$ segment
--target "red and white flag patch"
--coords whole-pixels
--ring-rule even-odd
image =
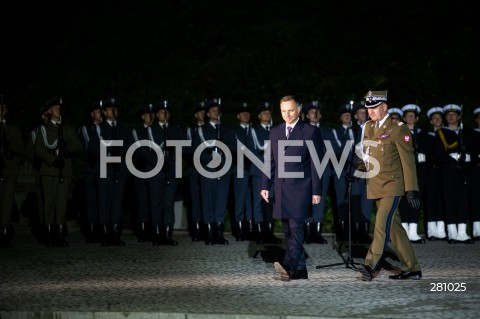
[[[404,140],[405,142],[409,142],[410,140],[410,135],[406,134],[405,136],[404,134]]]

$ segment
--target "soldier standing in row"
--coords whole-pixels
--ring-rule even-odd
[[[274,234],[274,223],[272,218],[273,208],[272,202],[274,195],[273,188],[271,189],[269,194],[271,201],[268,203],[264,201],[260,194],[261,188],[261,183],[263,172],[260,168],[252,164],[250,172],[252,179],[253,201],[253,218],[256,225],[257,235],[256,240],[257,244],[278,244],[282,242]],[[258,105],[256,109],[260,123],[252,129],[252,136],[254,143],[255,155],[264,163],[264,152],[268,150],[269,136],[272,125],[272,103],[268,102],[263,102]]]
[[[96,158],[99,163],[99,221],[102,235],[100,240],[102,246],[124,246],[125,242],[121,238],[121,227],[122,221],[124,193],[127,175],[128,173],[125,156],[128,149],[132,143],[133,138],[130,130],[118,122],[118,111],[115,99],[111,98],[102,101],[102,113],[105,119],[100,125],[100,134],[92,135],[92,139],[89,144],[89,150]],[[105,156],[110,159],[114,158],[119,160],[119,162],[104,162]],[[116,144],[122,142],[122,146]]]
[[[173,228],[175,220],[174,210],[175,196],[179,178],[176,173],[175,147],[167,145],[168,141],[177,140],[185,140],[185,135],[178,125],[169,123],[171,107],[168,101],[164,101],[156,108],[156,113],[157,121],[151,127],[151,131],[154,143],[160,148],[163,155],[164,162],[161,171],[157,174],[149,179],[150,201],[150,207],[152,216],[153,234],[153,245],[178,245],[178,242],[172,239]],[[154,152],[149,152],[145,159],[148,161],[147,170],[151,170],[156,166],[158,158]]]
[[[99,125],[102,121],[101,106],[101,101],[94,101],[88,109],[89,123],[81,127],[78,134],[83,147],[83,171],[85,191],[86,209],[86,242],[98,242],[99,227],[98,216],[98,179],[99,163],[93,155],[88,150],[89,144],[93,136],[98,136],[100,129]]]
[[[0,247],[10,247],[10,243],[14,233],[13,225],[11,225],[11,217],[14,200],[14,196],[19,168],[18,166],[20,158],[24,153],[24,149],[20,129],[12,123],[6,121],[6,117],[8,110],[7,106],[3,103],[3,95],[0,104]]]
[[[406,104],[402,109],[404,122],[409,128],[412,138],[412,143],[414,150],[415,160],[419,185],[420,197],[425,193],[425,172],[426,174],[425,160],[422,149],[420,149],[420,144],[418,140],[418,135],[421,131],[417,124],[421,110],[419,106],[414,104]],[[409,205],[405,197],[403,197],[399,205],[399,210],[402,220],[402,225],[406,230],[409,240],[413,243],[425,243],[425,240],[418,235],[418,226],[420,213],[419,209],[416,209]]]
[[[428,110],[426,114],[430,122],[432,130],[428,131],[427,130],[421,131],[418,135],[418,142],[421,151],[417,155],[418,163],[425,161],[426,167],[424,192],[423,194],[424,211],[427,228],[426,235],[428,240],[446,240],[444,209],[442,201],[442,186],[440,166],[435,150],[436,140],[436,131],[443,127],[443,108],[439,107],[433,107]]]
[[[470,156],[467,152],[464,137],[464,131],[461,123],[462,109],[459,105],[453,104],[447,104],[443,109],[447,126],[436,131],[436,153],[441,164],[441,175],[445,213],[445,220],[447,227],[448,243],[471,243],[473,242],[467,234],[468,208],[468,189],[466,171],[466,166],[470,161]]]
[[[138,240],[140,242],[147,242],[149,237],[150,201],[149,180],[145,178],[134,176],[134,186],[137,197],[137,212],[138,224],[136,228]],[[151,126],[154,122],[155,116],[155,108],[152,103],[142,107],[138,113],[142,121],[142,123],[136,128],[131,131],[135,142],[144,140],[153,141],[152,130]],[[134,154],[133,159],[134,165],[137,170],[144,172],[148,172],[148,163],[142,155],[142,150],[137,150]],[[152,147],[144,148],[143,151],[152,151]]]
[[[45,124],[40,127],[40,131],[35,143],[35,153],[42,161],[40,171],[40,175],[43,194],[44,216],[43,220],[46,226],[45,243],[48,246],[67,246],[65,239],[67,234],[66,223],[66,216],[67,202],[73,173],[71,155],[82,151],[82,146],[73,128],[63,123],[62,114],[62,100],[55,98],[46,103],[49,119]]]
[[[476,108],[473,112],[475,120],[476,127],[471,131],[468,139],[469,147],[471,151],[471,162],[468,177],[469,175],[470,199],[470,207],[472,214],[472,234],[474,240],[479,241],[480,239],[480,182],[479,184],[480,178],[480,108]]]
[[[230,186],[231,174],[231,167],[225,166],[227,157],[225,151],[231,151],[235,149],[236,142],[234,137],[230,130],[223,126],[220,121],[221,113],[219,99],[213,99],[206,102],[206,114],[208,118],[208,122],[198,130],[198,134],[193,137],[193,147],[196,151],[199,146],[206,148],[201,152],[200,161],[204,170],[201,174],[201,190],[203,217],[204,222],[206,226],[206,235],[205,244],[228,244],[228,240],[224,238],[223,229],[226,214],[227,200]],[[227,148],[227,150],[222,150],[218,142],[222,142]]]

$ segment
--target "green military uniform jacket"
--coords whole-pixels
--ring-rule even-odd
[[[374,160],[378,161],[379,169],[379,173],[375,176],[371,178],[367,178],[367,197],[370,199],[376,199],[386,197],[403,196],[406,191],[418,190],[418,186],[412,138],[410,131],[405,124],[388,116],[384,123],[377,129],[375,129],[375,122],[370,120],[366,122],[364,129],[363,143],[364,147],[364,152],[370,160],[367,170],[372,171],[372,164]],[[368,146],[368,141],[373,141],[378,143],[376,147],[373,145]]]
[[[35,154],[43,161],[40,170],[40,176],[59,176],[59,169],[53,166],[52,163],[56,158],[55,151],[58,138],[58,128],[52,121],[48,121],[45,125],[41,126],[38,131],[35,143]],[[69,154],[80,153],[82,150],[82,146],[73,128],[66,125],[63,128],[63,135],[67,146],[66,149]],[[62,172],[63,176],[72,176],[73,172],[70,156],[65,157],[65,166]]]
[[[10,176],[17,175],[19,170],[19,163],[22,156],[24,156],[24,145],[22,139],[21,133],[18,127],[10,125],[7,121],[5,124],[4,131],[5,137],[8,144],[6,152],[2,158],[0,163],[4,165],[2,174],[5,176]]]

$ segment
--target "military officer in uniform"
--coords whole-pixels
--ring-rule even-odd
[[[479,184],[480,178],[480,108],[476,108],[473,112],[476,126],[470,133],[468,140],[469,146],[471,150],[471,163],[468,176],[470,180],[470,207],[472,214],[472,234],[474,240],[479,241],[480,239],[480,182]]]
[[[206,229],[205,244],[220,244],[225,245],[229,243],[223,234],[223,229],[225,220],[226,210],[231,178],[231,167],[225,167],[227,157],[224,150],[219,146],[217,141],[222,142],[230,152],[236,148],[236,141],[232,132],[221,123],[221,103],[220,99],[211,99],[206,102],[206,115],[208,119],[204,126],[199,127],[198,134],[193,136],[192,146],[196,151],[200,146],[206,148],[201,152],[200,159],[200,163],[204,171],[200,177],[203,219]]]
[[[426,167],[424,151],[421,147],[422,146],[419,142],[418,136],[421,131],[417,124],[421,110],[419,106],[415,104],[408,104],[402,107],[403,117],[404,122],[410,130],[412,138],[412,143],[414,150],[415,159],[420,195],[422,199],[425,192]],[[400,201],[399,210],[402,221],[402,225],[405,229],[409,238],[412,243],[425,243],[424,239],[418,235],[418,227],[420,211],[415,209],[409,204],[405,198]]]
[[[176,175],[176,165],[175,150],[174,146],[167,145],[169,141],[180,140],[186,140],[185,134],[178,125],[169,122],[172,108],[168,101],[163,101],[156,107],[156,121],[151,127],[152,140],[160,150],[164,160],[164,162],[160,172],[149,179],[150,201],[150,207],[152,216],[153,236],[153,245],[178,245],[177,241],[172,239],[175,216],[174,208],[176,191],[180,176]],[[148,171],[153,170],[157,163],[158,158],[156,152],[144,152]]]
[[[186,149],[185,158],[188,166],[187,170],[189,178],[190,194],[191,207],[190,218],[192,225],[191,229],[192,231],[191,235],[193,243],[203,240],[202,233],[203,226],[202,213],[202,206],[200,186],[200,174],[196,169],[193,162],[193,154],[195,150],[192,146]],[[188,140],[193,141],[193,137],[198,133],[198,129],[205,124],[205,100],[195,104],[193,108],[193,114],[195,118],[195,124],[192,126],[187,128],[186,134]]]
[[[125,242],[121,238],[121,230],[123,211],[123,203],[125,187],[128,172],[125,157],[127,151],[133,141],[131,131],[126,128],[122,123],[118,121],[118,102],[113,98],[102,100],[102,113],[105,119],[100,125],[100,133],[92,136],[89,146],[89,150],[98,161],[100,170],[99,175],[99,222],[101,229],[101,235],[100,242],[102,246],[124,246]],[[105,155],[109,158],[118,158],[120,162],[111,163],[113,162],[102,163],[101,148],[105,148]],[[112,145],[114,140],[116,144],[122,142],[122,146]],[[105,175],[102,174],[102,167],[105,168]]]
[[[134,185],[137,201],[137,219],[136,234],[139,242],[145,242],[149,241],[150,226],[150,205],[149,180],[146,178],[134,176]],[[132,134],[135,142],[144,141],[152,141],[152,130],[151,125],[154,123],[156,107],[152,104],[148,104],[141,107],[138,114],[142,122],[138,127],[132,130]],[[148,172],[147,164],[148,164],[144,157],[141,150],[139,150],[134,153],[133,160],[135,168],[143,172]],[[145,147],[144,150],[151,151],[151,147]]]
[[[89,123],[81,127],[78,134],[83,147],[83,166],[86,207],[86,242],[97,242],[99,230],[98,215],[98,162],[94,156],[88,151],[88,146],[93,135],[97,135],[100,130],[99,124],[102,122],[101,105],[101,101],[95,101],[89,106],[88,111]]]
[[[436,131],[443,127],[443,108],[437,106],[429,109],[426,114],[430,122],[432,130],[424,130],[418,133],[418,144],[421,151],[417,154],[418,162],[425,161],[426,167],[426,172],[423,199],[424,197],[424,211],[427,228],[426,235],[428,240],[446,240],[444,209],[442,201],[442,188],[440,167],[435,149],[436,141]]]
[[[236,163],[233,174],[234,197],[235,205],[236,241],[242,241],[251,236],[250,229],[253,231],[253,227],[244,227],[247,225],[253,225],[253,215],[252,211],[253,207],[251,177],[250,172],[253,164],[251,162],[246,156],[242,155],[243,161],[241,167]],[[237,118],[240,124],[235,128],[234,132],[237,143],[240,142],[243,149],[248,149],[251,153],[255,152],[255,146],[253,138],[251,122],[251,107],[249,103],[243,101],[237,108]]]
[[[361,279],[365,281],[371,281],[380,269],[381,259],[389,240],[391,240],[396,249],[397,254],[402,264],[400,273],[388,277],[395,280],[408,279],[420,279],[422,275],[419,264],[405,230],[401,224],[401,220],[398,210],[398,205],[401,198],[405,193],[408,202],[418,210],[420,206],[417,177],[411,135],[406,125],[389,117],[387,110],[387,91],[370,91],[365,95],[366,105],[370,119],[365,125],[362,142],[364,146],[363,155],[363,160],[359,161],[359,165],[356,177],[360,171],[368,172],[360,177],[367,178],[367,186],[368,198],[375,200],[377,208],[374,236],[365,259],[364,265],[360,265],[359,270],[361,274]]]
[[[280,244],[281,240],[274,235],[274,222],[272,218],[272,212],[273,208],[272,203],[268,203],[264,201],[260,194],[261,188],[261,181],[264,174],[262,169],[252,164],[250,172],[252,180],[253,204],[253,218],[256,226],[257,236],[256,240],[257,244]],[[255,126],[251,133],[254,143],[254,153],[258,159],[264,162],[264,157],[265,153],[268,149],[269,141],[269,136],[272,125],[272,102],[262,102],[257,105],[256,110],[259,121],[259,124]],[[273,199],[274,197],[273,187],[269,194],[271,202]]]
[[[466,148],[464,130],[461,124],[462,109],[459,105],[453,104],[449,104],[443,107],[445,121],[447,126],[436,130],[436,153],[441,166],[441,175],[445,213],[445,221],[447,225],[447,234],[449,243],[474,243],[467,233],[468,209],[468,192],[467,167],[470,163],[471,157]]]
[[[44,220],[46,227],[45,245],[50,246],[67,246],[65,239],[67,234],[66,223],[66,216],[67,202],[72,180],[72,164],[71,155],[82,151],[82,146],[73,128],[64,124],[62,117],[62,100],[57,98],[53,98],[46,103],[49,119],[45,124],[40,127],[40,131],[35,143],[35,153],[42,161],[40,172],[43,194],[43,204]]]
[[[326,209],[326,201],[327,195],[332,179],[332,168],[330,160],[326,166],[322,176],[322,183],[323,187],[321,197],[323,200],[317,205],[312,205],[312,216],[305,220],[305,244],[313,243],[326,244],[327,240],[322,235],[322,224]],[[306,122],[318,128],[319,128],[320,138],[322,142],[322,147],[324,155],[327,151],[325,141],[329,141],[330,145],[336,145],[332,143],[336,143],[332,128],[328,127],[325,125],[321,125],[322,112],[320,102],[315,100],[306,104],[302,110],[305,114],[305,118]]]
[[[11,215],[14,202],[14,197],[17,181],[20,157],[24,155],[24,148],[20,130],[17,126],[12,123],[8,122],[6,116],[8,112],[8,107],[3,102],[3,95],[0,104],[0,247],[10,247],[14,231],[11,221]]]

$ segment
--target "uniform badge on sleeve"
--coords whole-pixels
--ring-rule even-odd
[[[404,134],[404,140],[405,142],[409,142],[410,140],[410,135],[406,134],[405,136]]]

